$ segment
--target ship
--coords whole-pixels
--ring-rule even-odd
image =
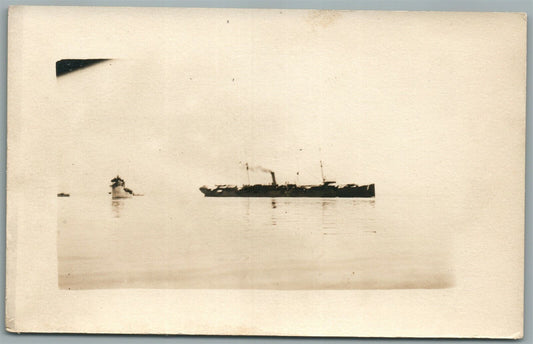
[[[112,188],[111,194],[113,199],[130,198],[134,196],[134,192],[132,190],[125,187],[125,181],[117,175],[116,177],[111,180],[112,185],[111,183],[110,187]]]
[[[70,194],[61,192],[62,193],[58,193],[57,196],[58,197],[70,197]]]
[[[199,188],[205,197],[317,197],[332,198],[336,197],[345,198],[371,198],[375,197],[375,184],[362,185],[352,184],[339,185],[334,181],[328,181],[324,176],[321,161],[322,180],[322,184],[314,185],[301,185],[285,183],[281,185],[276,182],[275,172],[267,169],[261,169],[271,174],[272,184],[249,184],[240,186],[230,185],[217,185],[214,187],[203,186]],[[247,172],[249,169],[248,164],[246,164]]]

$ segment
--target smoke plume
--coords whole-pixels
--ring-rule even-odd
[[[273,171],[271,170],[258,165],[256,166],[251,166],[247,164],[245,164],[245,167],[249,170],[255,172],[261,172],[270,173]]]

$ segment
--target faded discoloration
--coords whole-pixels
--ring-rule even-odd
[[[323,28],[328,27],[332,25],[342,16],[341,11],[329,10],[313,10],[308,14],[307,20],[314,26],[319,26]]]

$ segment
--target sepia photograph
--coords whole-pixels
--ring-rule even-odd
[[[377,11],[32,7],[19,6],[10,8],[8,142],[8,330],[53,332],[353,336],[466,337],[520,338],[522,329],[525,141],[526,15],[521,13],[383,12]],[[45,309],[55,299],[54,324],[45,324],[29,309]],[[161,322],[153,326],[141,319],[131,307],[144,307]],[[198,302],[198,312],[164,317]],[[489,298],[507,306],[494,313]],[[42,38],[53,32],[56,39],[47,46]],[[215,309],[228,305],[215,319]],[[117,320],[110,320],[112,306]],[[324,325],[338,318],[338,325]]]
[[[68,131],[60,134],[58,199],[58,287],[69,289],[124,288],[223,288],[310,289],[445,288],[453,285],[453,274],[449,261],[449,221],[437,219],[431,210],[441,201],[427,189],[440,190],[450,170],[437,171],[438,177],[425,186],[410,175],[404,164],[410,164],[408,153],[428,162],[422,169],[432,171],[440,165],[427,146],[412,144],[428,132],[411,134],[411,127],[418,125],[372,114],[373,107],[361,103],[360,94],[347,82],[362,72],[347,71],[355,56],[340,52],[323,58],[327,75],[321,67],[315,72],[306,67],[318,58],[310,47],[307,54],[292,52],[277,58],[279,51],[255,56],[253,50],[235,57],[232,45],[218,48],[216,53],[179,59],[172,52],[164,61],[140,60],[61,60],[56,63],[58,101],[57,121],[69,124]],[[290,90],[313,82],[307,93],[294,100]],[[383,144],[383,136],[393,129],[403,133]],[[433,128],[448,124],[444,117]],[[438,141],[433,144],[445,146],[449,143]],[[464,200],[460,189],[458,203]],[[224,29],[232,31],[226,20]],[[435,225],[427,231],[429,221]]]

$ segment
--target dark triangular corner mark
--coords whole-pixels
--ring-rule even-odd
[[[75,71],[98,63],[110,60],[111,59],[63,59],[56,62],[56,77],[58,77]]]

